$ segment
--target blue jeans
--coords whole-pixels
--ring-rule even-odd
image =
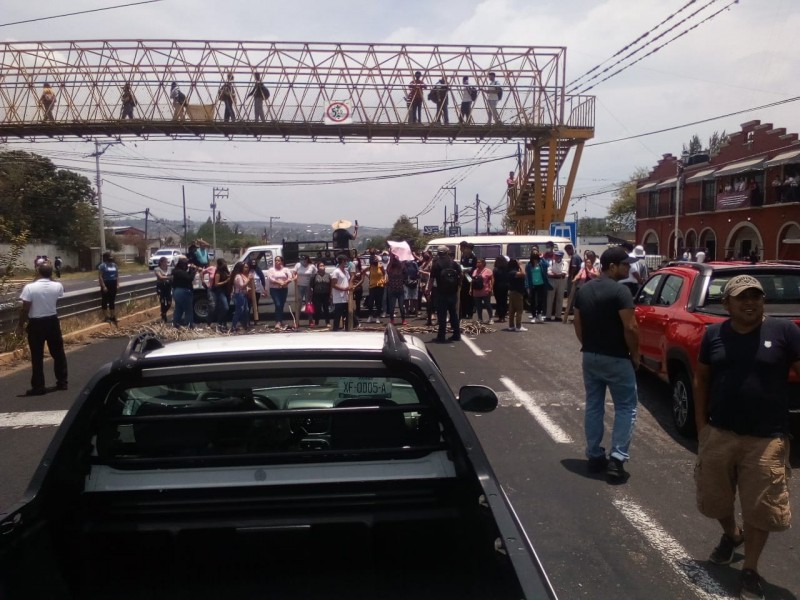
[[[276,324],[282,324],[283,318],[283,312],[288,293],[288,288],[270,288],[269,292],[275,307],[275,316]]]
[[[614,417],[610,456],[626,462],[629,458],[628,452],[636,419],[638,397],[637,390],[636,375],[630,359],[614,357],[595,353],[584,352],[582,360],[584,385],[586,393],[585,428],[587,458],[598,458],[605,455],[605,450],[601,445],[604,433],[604,416],[606,387],[610,391],[614,407]]]
[[[247,296],[244,292],[236,292],[233,297],[235,306],[235,310],[231,324],[231,331],[235,333],[236,327],[240,322],[246,330],[249,326],[249,320],[250,308]]]
[[[173,313],[173,324],[176,328],[187,323],[189,327],[193,327],[193,290],[180,287],[175,287],[173,291],[174,308]]]
[[[227,292],[224,288],[219,290],[214,290],[213,293],[215,300],[214,307],[215,305],[214,321],[221,326],[226,326],[228,320],[229,304]]]

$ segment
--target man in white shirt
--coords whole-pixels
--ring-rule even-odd
[[[53,265],[48,261],[43,261],[38,268],[39,278],[24,287],[20,296],[23,303],[16,332],[21,335],[27,322],[27,336],[32,365],[31,388],[25,392],[25,396],[37,396],[46,394],[43,362],[44,358],[44,346],[46,342],[54,363],[54,370],[56,378],[56,388],[60,390],[68,390],[68,372],[63,340],[56,308],[58,298],[64,296],[64,289],[61,283],[52,280]]]
[[[561,320],[562,316],[567,277],[568,268],[568,264],[563,261],[564,252],[560,250],[554,251],[553,260],[549,262],[547,273],[549,282],[551,286],[547,293],[547,301],[545,313],[546,321]]]
[[[489,111],[487,124],[491,125],[494,119],[498,125],[503,124],[497,109],[497,105],[502,93],[502,88],[500,82],[495,77],[495,72],[490,72],[488,76],[488,86],[483,90],[485,94],[486,102]]]
[[[630,257],[636,259],[636,262],[631,263],[628,277],[619,281],[629,289],[634,297],[637,293],[646,276],[646,268],[644,261],[646,254],[643,246],[637,245],[634,249],[630,243],[623,243],[622,247],[628,251]]]

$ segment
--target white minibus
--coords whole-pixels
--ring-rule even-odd
[[[426,249],[435,256],[439,245],[449,246],[451,255],[459,262],[461,255],[459,244],[464,241],[473,245],[473,252],[477,257],[486,259],[488,267],[492,267],[497,256],[504,255],[519,261],[521,265],[529,261],[532,246],[538,246],[540,253],[544,254],[546,242],[551,241],[563,252],[564,246],[571,243],[570,238],[544,235],[486,235],[468,236],[450,237],[433,239],[428,242]]]

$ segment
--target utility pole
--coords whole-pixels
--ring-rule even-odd
[[[272,228],[272,224],[274,220],[280,220],[280,216],[270,216],[269,219],[270,220],[269,225],[269,239],[267,243],[270,243],[272,240],[272,233],[273,229]]]
[[[217,247],[216,240],[216,210],[217,206],[216,201],[218,199],[227,199],[229,190],[228,188],[214,187],[212,191],[212,202],[210,206],[212,210],[212,240],[214,252],[214,256],[216,259],[216,251]]]
[[[102,150],[100,148],[100,142],[95,139],[95,152],[89,156],[95,156],[96,162],[96,184],[98,211],[100,242],[100,248],[101,256],[106,250],[104,220],[104,214],[102,202],[102,194],[100,166],[100,156],[106,152],[110,146],[123,143],[121,142],[107,142]]]
[[[145,233],[144,238],[146,246],[145,249],[145,262],[147,263],[149,256],[148,230],[149,214],[150,211],[149,208],[145,208]]]
[[[444,212],[443,231],[443,235],[448,235],[447,207],[445,204],[444,208]]]
[[[475,235],[479,235],[479,228],[480,208],[480,203],[479,196],[480,195],[476,194],[475,207]]]
[[[490,206],[486,206],[486,231],[487,235],[490,234],[490,224],[491,214],[492,210]]]
[[[459,216],[458,216],[457,193],[457,187],[442,187],[441,189],[445,190],[449,190],[453,192],[453,219],[452,224],[454,227],[458,226]],[[448,233],[449,236],[449,230]]]
[[[183,227],[184,231],[183,242],[188,248],[188,233],[187,226],[186,207],[185,190],[185,186],[182,186],[183,208]]]

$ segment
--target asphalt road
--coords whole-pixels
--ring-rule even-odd
[[[734,598],[741,561],[721,568],[705,560],[721,535],[717,524],[701,516],[695,508],[692,474],[697,443],[679,437],[670,423],[668,388],[646,374],[639,377],[640,405],[629,466],[632,476],[626,485],[610,486],[602,476],[587,476],[582,452],[583,395],[578,346],[570,327],[557,322],[528,326],[528,332],[515,333],[502,331],[481,335],[464,343],[430,346],[454,390],[467,383],[483,383],[497,390],[502,404],[493,413],[469,416],[504,487],[510,497],[561,599],[648,599],[661,600]],[[128,340],[97,341],[69,352],[71,390],[33,399],[18,396],[28,387],[29,370],[25,367],[2,376],[4,392],[0,406],[0,512],[18,499],[55,430],[54,424],[99,364],[118,354]],[[761,573],[767,579],[766,596],[773,600],[796,599],[800,584],[800,534],[796,528],[772,536],[761,559]],[[24,413],[31,425],[11,428],[9,419],[19,423],[19,416],[8,413]],[[795,507],[800,496],[800,485],[795,478],[790,484]],[[800,465],[800,454],[795,447],[793,465]]]

